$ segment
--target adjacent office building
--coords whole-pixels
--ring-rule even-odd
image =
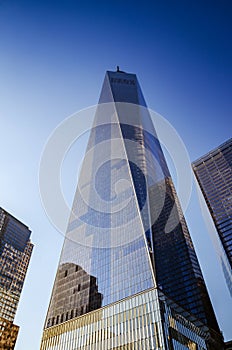
[[[0,349],[6,349],[10,350],[14,348],[18,333],[19,327],[13,323],[24,282],[33,247],[32,243],[30,241],[31,232],[28,227],[6,211],[0,207]]]
[[[198,182],[217,230],[219,238],[224,249],[228,262],[228,266],[226,265],[225,260],[221,260],[222,265],[226,279],[231,294],[232,296],[232,218],[232,139],[231,139],[221,145],[200,158],[193,163],[193,169]]]
[[[47,315],[40,350],[134,349],[223,349],[223,341],[208,294],[192,242],[159,141],[138,82],[136,75],[118,71],[107,72],[105,78],[79,179]]]

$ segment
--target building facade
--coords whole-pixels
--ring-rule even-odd
[[[81,350],[101,349],[134,350],[171,349],[169,350],[180,349],[207,350],[206,340],[205,342],[206,335],[200,328],[196,326],[186,318],[187,312],[166,298],[162,292],[155,289],[150,289],[117,302],[86,314],[72,319],[60,324],[45,329],[41,346],[41,350],[53,349],[66,350],[83,349]]]
[[[0,323],[1,327],[0,336],[0,349],[13,349],[16,341],[19,327],[13,324],[14,319],[24,282],[33,247],[32,243],[30,241],[31,232],[29,228],[2,208],[0,208]]]
[[[208,349],[222,349],[222,338],[206,288],[193,245],[162,150],[142,93],[136,75],[118,71],[107,72],[105,78],[79,179],[53,290],[47,315],[41,349],[157,349],[179,349],[174,340],[168,343],[168,339],[175,338],[182,339],[182,344],[186,349],[205,348],[203,333],[207,338]],[[180,327],[172,329],[170,314],[178,315],[178,308],[182,310],[178,316],[185,324],[186,329],[181,334]],[[151,311],[155,319],[153,323],[146,314],[147,292],[159,311]],[[106,330],[107,342],[102,342],[106,331],[100,331],[109,321],[101,321],[105,311],[109,315],[113,317],[114,327]],[[88,325],[89,339],[77,344],[74,340],[78,332],[85,332]],[[125,325],[118,321],[123,317],[114,315],[115,308],[123,309],[124,300],[127,306],[123,312]],[[179,306],[161,307],[162,297]],[[143,339],[141,333],[145,323],[150,330]],[[124,340],[113,340],[116,334],[127,334]],[[193,330],[195,335],[188,338],[187,325]],[[143,301],[140,316],[137,305],[141,297]],[[127,330],[129,322],[137,334]],[[130,311],[134,316],[137,327],[133,326]],[[65,338],[65,327],[72,330]],[[94,324],[98,317],[100,323]],[[96,333],[96,326],[100,333]]]
[[[232,139],[229,140],[200,158],[193,163],[193,169],[196,177],[215,225],[218,233],[218,236],[223,247],[227,258],[228,264],[225,263],[222,256],[221,261],[226,280],[231,294],[232,296]]]

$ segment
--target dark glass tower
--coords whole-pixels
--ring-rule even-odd
[[[218,233],[219,238],[226,254],[229,263],[228,265],[224,262],[223,255],[221,260],[227,283],[232,296],[232,218],[232,139],[229,140],[200,158],[193,163],[193,169],[212,217]]]
[[[29,228],[2,208],[0,208],[0,330],[0,349],[13,349],[15,344],[18,332],[18,326],[14,325],[13,323],[25,278],[32,251],[33,247],[32,243],[30,241],[31,232]]]
[[[59,324],[97,309],[104,310],[105,307],[148,291],[154,290],[159,301],[161,294],[175,305],[179,304],[179,312],[196,327],[207,333],[209,349],[222,349],[222,339],[188,230],[160,144],[138,82],[135,75],[117,71],[106,74],[87,148],[85,159],[83,163],[58,269],[45,324],[44,336],[41,349],[52,349],[48,340],[51,334],[48,329]],[[164,304],[158,302],[163,321],[165,317]],[[178,349],[163,341],[163,349]],[[175,331],[170,332],[167,340],[173,335]],[[117,342],[115,349],[122,349]],[[133,344],[127,349],[136,349]],[[170,328],[166,322],[164,327]]]

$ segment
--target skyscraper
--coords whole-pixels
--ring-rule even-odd
[[[222,339],[188,230],[162,150],[136,76],[118,70],[117,72],[107,72],[105,78],[78,183],[66,235],[45,324],[41,350],[50,349],[157,349],[176,349],[180,347],[205,349],[205,338],[210,349],[222,349]]]
[[[13,324],[20,296],[23,286],[33,247],[32,243],[30,241],[31,232],[28,227],[14,217],[5,210],[0,207],[0,349],[13,349],[17,338],[19,327]]]
[[[232,139],[229,140],[200,158],[193,163],[193,169],[200,187],[217,230],[219,238],[226,254],[228,260],[224,260],[222,254],[221,261],[226,279],[231,294],[232,296],[232,218]],[[228,261],[228,265],[227,267],[226,261]]]

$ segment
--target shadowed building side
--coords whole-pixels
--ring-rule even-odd
[[[232,297],[232,139],[230,139],[224,143],[192,163],[193,170],[213,220],[222,246],[220,259],[225,277],[231,295]]]

